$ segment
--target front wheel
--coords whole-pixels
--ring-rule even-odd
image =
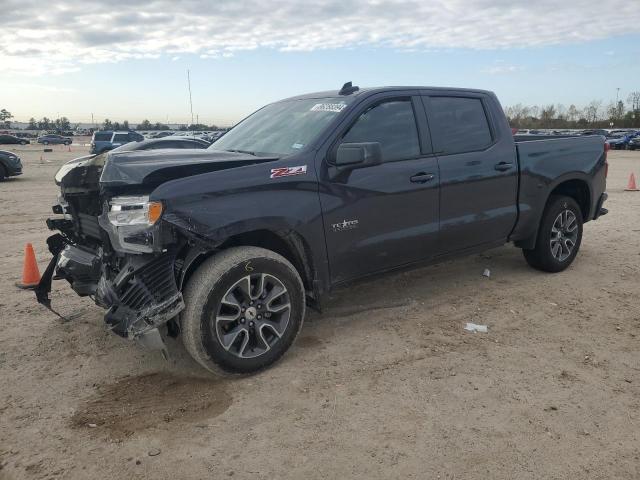
[[[529,265],[540,270],[553,273],[563,271],[572,263],[580,248],[583,229],[583,219],[581,209],[573,198],[565,196],[552,196],[549,200],[542,217],[535,248],[530,250],[523,249],[524,256]]]
[[[301,328],[305,312],[305,296],[303,284],[297,271],[285,258],[271,251],[255,247],[234,247],[219,253],[206,260],[192,275],[184,291],[185,309],[181,315],[183,342],[190,355],[206,369],[216,374],[227,375],[231,373],[252,373],[265,368],[279,359],[292,344]]]
[[[49,145],[49,142],[48,141],[44,141],[43,144],[45,145]]]

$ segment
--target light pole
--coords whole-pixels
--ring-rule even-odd
[[[619,95],[620,87],[616,87],[616,98],[614,114],[615,116],[615,120],[618,120],[620,116],[619,113],[621,113],[619,110]],[[612,125],[610,126],[613,126],[613,122]]]

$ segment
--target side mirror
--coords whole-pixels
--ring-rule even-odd
[[[339,146],[336,153],[335,164],[338,168],[362,168],[377,165],[382,163],[382,154],[380,142],[367,142],[365,143],[344,143]]]

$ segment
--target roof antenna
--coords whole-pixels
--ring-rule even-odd
[[[344,84],[339,92],[339,95],[349,95],[359,90],[359,86],[353,86],[351,81],[349,81]]]

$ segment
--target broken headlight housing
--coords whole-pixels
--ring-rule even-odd
[[[150,202],[148,196],[123,196],[121,197],[115,197],[110,201],[109,206],[108,218],[111,224],[116,227],[136,225],[142,225],[151,226],[155,224],[162,214],[162,202]]]
[[[108,233],[113,247],[117,251],[129,253],[149,253],[154,251],[154,238],[157,234],[157,230],[154,226],[162,214],[163,207],[161,202],[149,201],[149,196],[123,196],[112,198],[105,207],[103,213],[99,218],[99,223]]]

